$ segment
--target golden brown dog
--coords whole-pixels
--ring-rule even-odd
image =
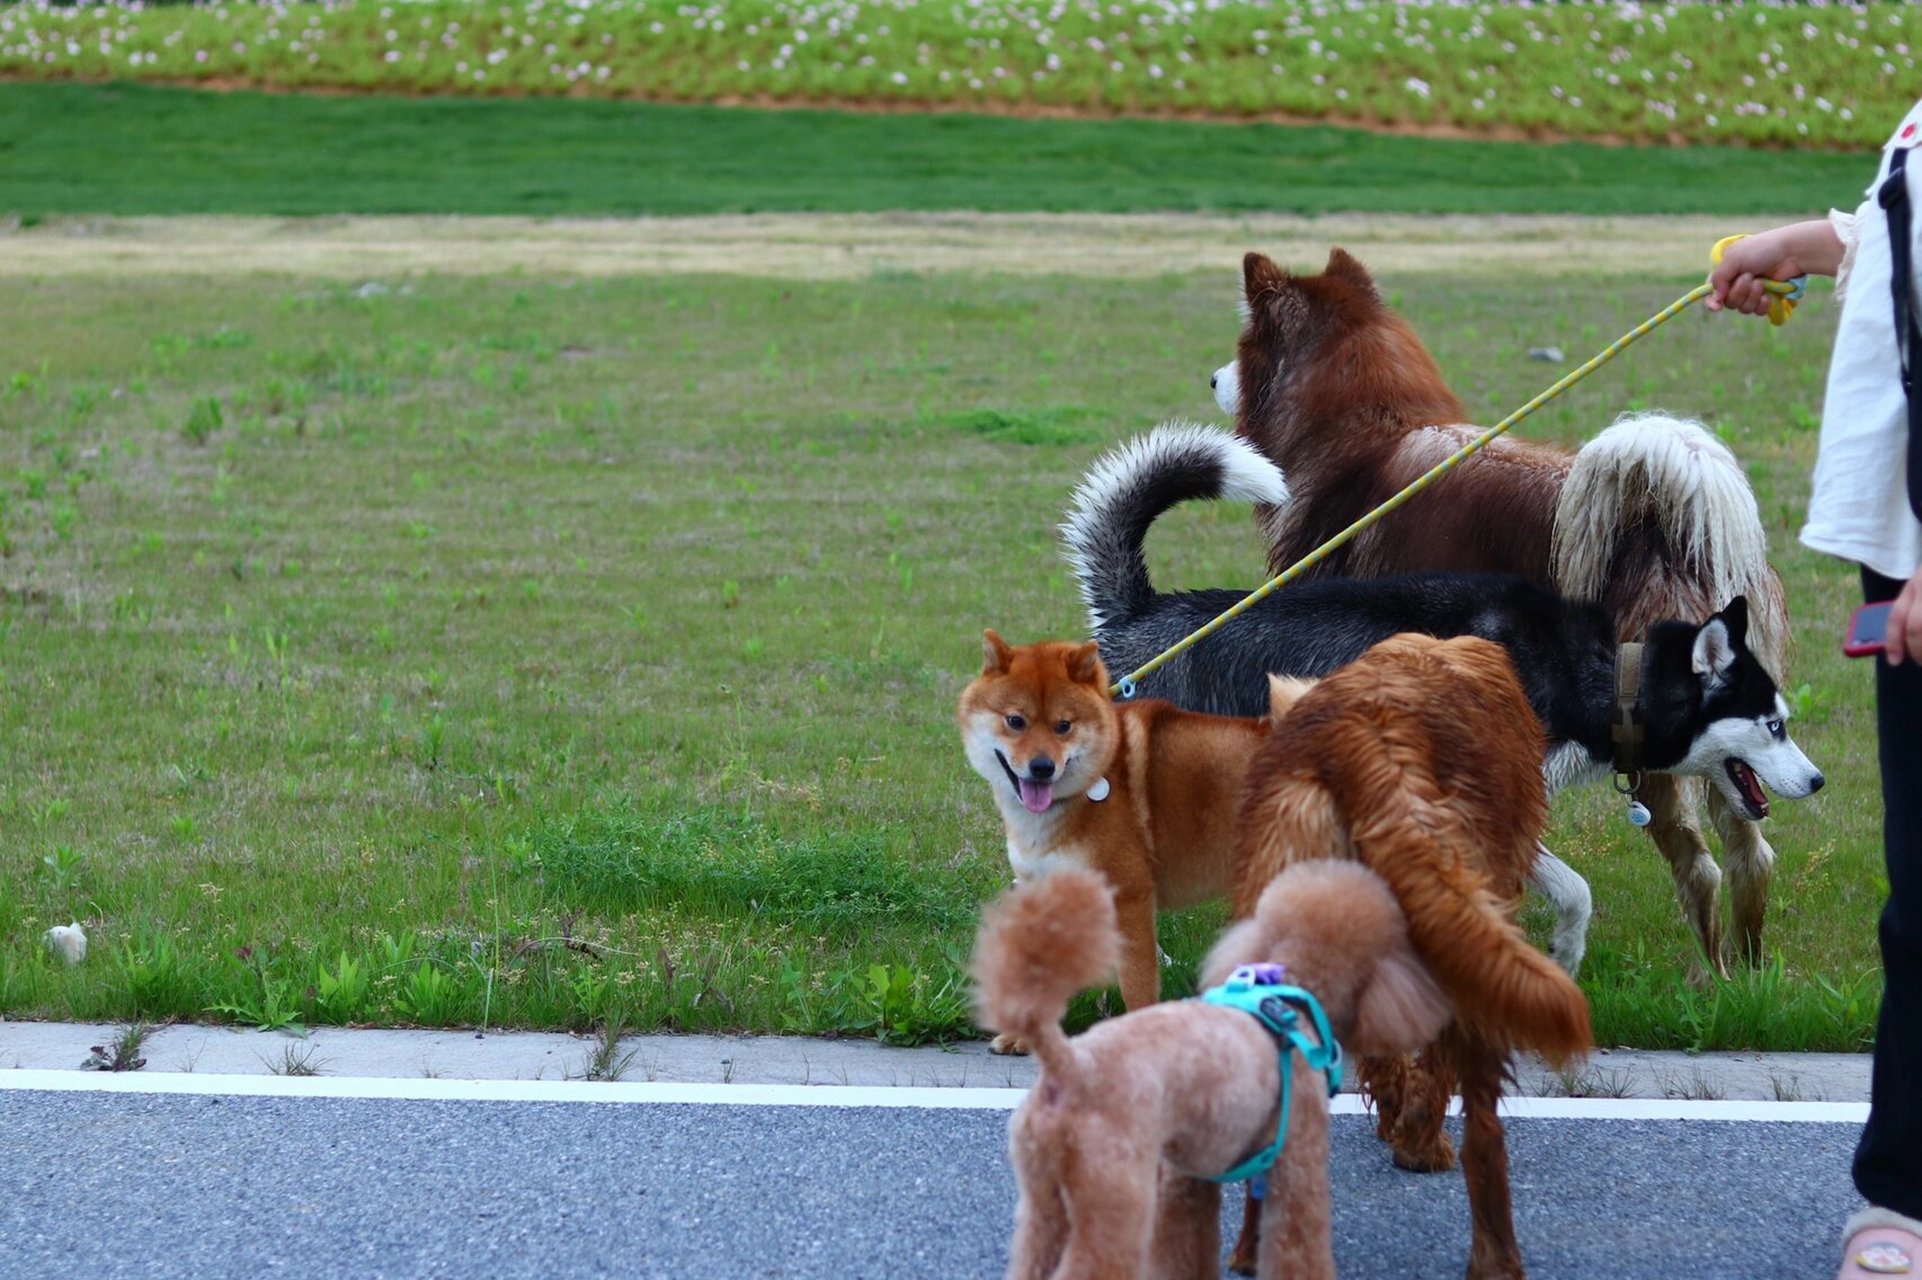
[[[992,629],[985,634],[985,670],[961,694],[958,717],[968,761],[991,784],[1006,827],[1009,857],[1017,879],[1024,880],[1061,864],[1096,869],[1115,891],[1122,938],[1118,975],[1124,1003],[1132,1011],[1159,998],[1156,910],[1179,908],[1228,894],[1233,878],[1234,821],[1249,763],[1266,734],[1269,721],[1189,713],[1156,699],[1114,704],[1096,645],[1049,642],[1011,648]],[[1310,685],[1285,681],[1275,696],[1283,705]],[[1018,1042],[1005,1035],[995,1041],[996,1052],[1019,1050]]]
[[[1406,915],[1412,946],[1456,1007],[1457,1017],[1423,1053],[1421,1063],[1364,1061],[1361,1075],[1378,1108],[1378,1129],[1404,1167],[1433,1170],[1452,1166],[1453,1152],[1441,1127],[1449,1094],[1458,1082],[1466,1113],[1462,1157],[1473,1224],[1469,1277],[1521,1277],[1524,1272],[1513,1229],[1503,1133],[1496,1109],[1511,1050],[1530,1048],[1559,1063],[1588,1050],[1591,1036],[1586,1000],[1563,969],[1529,944],[1514,921],[1547,811],[1540,773],[1541,731],[1502,648],[1486,641],[1401,635],[1384,641],[1295,701],[1252,764],[1239,832],[1236,914],[1253,911],[1266,886],[1287,868],[1311,859],[1352,859],[1385,879]],[[1235,1263],[1253,1261],[1246,1230]]]
[[[1010,1153],[1020,1190],[1008,1280],[1118,1280],[1145,1275],[1174,1280],[1220,1274],[1220,1186],[1212,1181],[1275,1138],[1282,1059],[1277,1040],[1251,1013],[1193,1000],[1164,1003],[1103,1022],[1070,1041],[1059,1025],[1072,993],[1105,977],[1121,948],[1112,896],[1098,875],[1071,868],[1017,886],[988,911],[978,940],[974,967],[982,1021],[1034,1046],[1042,1076],[1010,1121]],[[1317,996],[1343,1048],[1376,1053],[1403,1052],[1429,1040],[1449,1019],[1451,1009],[1410,948],[1401,911],[1381,878],[1355,864],[1323,862],[1293,867],[1266,889],[1252,917],[1224,934],[1203,967],[1204,986],[1218,984],[1239,964],[1266,961],[1286,965],[1286,980]],[[1271,1172],[1259,1275],[1266,1280],[1333,1280],[1328,1181],[1328,1093],[1323,1077],[1292,1050],[1287,1053],[1292,1095],[1284,1144]]]

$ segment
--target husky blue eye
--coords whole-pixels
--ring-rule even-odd
[[[1025,729],[1027,725],[1025,718],[1017,714],[1009,714],[1005,719],[1008,728],[1014,731],[1019,732]]]
[[[1785,737],[1785,730],[1783,720],[1776,719],[1768,722],[1767,727],[1769,731],[1775,738],[1780,739]]]

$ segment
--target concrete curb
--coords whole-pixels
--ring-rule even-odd
[[[642,1035],[624,1037],[611,1055],[596,1038],[561,1033],[313,1028],[304,1036],[198,1025],[172,1025],[152,1030],[138,1049],[149,1073],[445,1078],[452,1080],[557,1080],[599,1078],[662,1083],[1026,1089],[1036,1076],[1032,1060],[993,1056],[982,1041],[909,1049],[869,1041],[760,1036]],[[1865,1102],[1869,1096],[1870,1056],[1853,1054],[1682,1053],[1601,1049],[1583,1066],[1562,1074],[1529,1059],[1517,1062],[1515,1094],[1525,1096],[1760,1101]],[[96,1045],[106,1046],[123,1029],[114,1025],[0,1021],[0,1070],[82,1070]]]

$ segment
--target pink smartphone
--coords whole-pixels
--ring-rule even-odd
[[[1872,656],[1883,652],[1891,600],[1857,607],[1851,615],[1843,645],[1843,652],[1850,657]]]

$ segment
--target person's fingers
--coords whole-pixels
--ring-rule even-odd
[[[1887,661],[1893,666],[1911,659],[1922,660],[1922,590],[1918,590],[1918,582],[1922,582],[1922,572],[1905,583],[1892,605],[1885,634],[1884,648]]]

